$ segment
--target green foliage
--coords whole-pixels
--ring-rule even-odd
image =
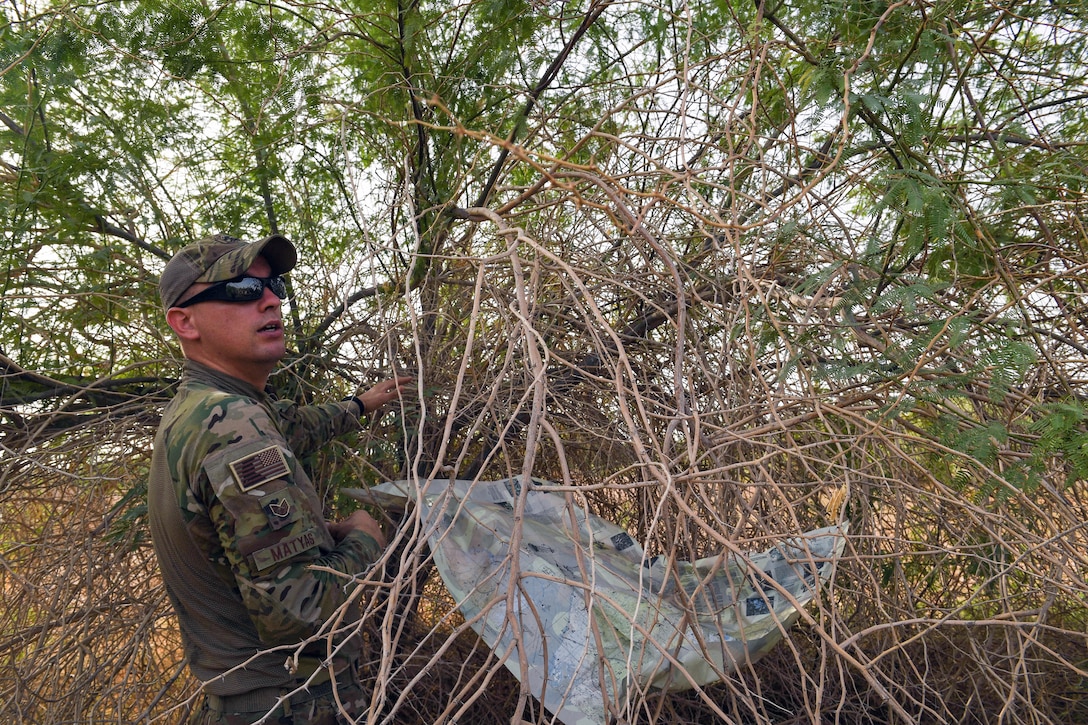
[[[1032,432],[1039,434],[1032,461],[1039,467],[1055,460],[1064,471],[1066,485],[1088,478],[1088,410],[1081,403],[1054,403],[1041,407],[1041,414],[1031,427]]]
[[[129,490],[123,493],[118,501],[109,512],[109,527],[105,537],[112,541],[131,550],[135,550],[149,543],[147,495],[147,480],[140,477]]]
[[[290,356],[274,382],[281,395],[312,401],[400,369],[425,380],[425,396],[308,464],[325,489],[411,476],[508,475],[527,465],[566,477],[602,510],[617,512],[652,545],[680,558],[719,547],[722,536],[769,538],[835,517],[820,508],[830,486],[851,485],[846,511],[858,533],[845,587],[805,626],[834,628],[821,642],[855,639],[849,662],[828,648],[814,654],[841,671],[843,686],[790,669],[782,682],[815,681],[811,703],[778,701],[799,688],[767,686],[772,705],[731,688],[714,706],[738,721],[772,723],[781,711],[856,721],[961,721],[953,679],[934,675],[932,652],[981,654],[953,662],[971,682],[1002,683],[1017,667],[987,664],[991,641],[1050,672],[1074,660],[1062,636],[1083,623],[1084,586],[1059,563],[1079,560],[1088,457],[1085,389],[1088,156],[1087,15],[1078,3],[943,1],[921,5],[845,0],[826,3],[565,4],[502,0],[461,3],[248,4],[181,2],[10,5],[0,29],[0,508],[5,523],[9,647],[19,693],[39,688],[63,721],[146,721],[145,712],[89,712],[59,688],[112,693],[119,684],[56,676],[85,670],[58,655],[33,672],[22,642],[50,640],[30,626],[74,621],[72,597],[52,612],[40,591],[126,569],[148,602],[121,643],[163,615],[147,551],[142,487],[149,441],[181,356],[157,306],[155,281],[169,253],[212,230],[256,237],[274,228],[297,240],[302,259],[291,280]],[[73,529],[99,561],[80,573],[76,543],[38,542],[54,490],[79,490],[92,478],[107,492]],[[1012,719],[1072,723],[1037,677],[970,692]],[[719,714],[689,716],[640,701],[631,706],[673,721],[709,721]],[[882,687],[878,713],[845,711],[876,683]],[[96,650],[103,671],[128,673],[138,666]],[[71,629],[54,637],[91,651],[99,640]],[[116,698],[152,702],[166,677],[153,673],[147,693]],[[81,614],[128,611],[112,600],[89,602]],[[960,624],[974,616],[992,622],[985,639]],[[50,569],[28,573],[21,546]],[[811,660],[798,636],[790,668]],[[1016,651],[1022,641],[1049,638],[1046,649]],[[480,200],[499,220],[465,212]],[[1039,613],[1030,637],[1023,612]]]
[[[1010,391],[1018,390],[1026,374],[1038,361],[1037,351],[1034,347],[1020,339],[1008,338],[999,342],[986,350],[980,357],[982,365],[990,374],[988,396],[991,402],[1000,403]]]

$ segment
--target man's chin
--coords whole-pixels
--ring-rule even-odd
[[[286,354],[286,346],[283,340],[276,342],[269,341],[262,345],[259,354],[259,358],[263,361],[271,363],[275,363],[281,360]]]

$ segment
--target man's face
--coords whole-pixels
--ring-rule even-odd
[[[191,358],[231,375],[250,382],[260,389],[276,364],[287,353],[281,314],[281,300],[266,286],[260,299],[247,302],[203,301],[185,308],[196,336],[187,353]],[[265,257],[258,257],[246,272],[250,276],[266,278],[271,275],[271,268]],[[198,284],[184,298],[212,285]]]

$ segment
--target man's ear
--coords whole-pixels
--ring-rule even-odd
[[[166,311],[166,319],[169,325],[181,341],[194,341],[199,340],[200,336],[191,310],[187,308],[172,307]]]

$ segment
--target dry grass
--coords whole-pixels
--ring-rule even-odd
[[[851,542],[834,582],[780,646],[766,659],[704,689],[679,694],[637,693],[623,706],[630,722],[841,723],[1074,723],[1088,719],[1086,566],[1088,489],[1082,482],[1058,492],[1005,491],[986,496],[947,487],[920,469],[912,457],[879,456],[859,438],[849,445],[835,441],[838,461],[812,433],[788,430],[794,445],[759,456],[737,454],[715,474],[655,477],[639,466],[601,482],[587,476],[579,479],[597,512],[622,523],[655,551],[687,558],[713,551],[720,536],[743,544],[833,521],[826,508],[834,479],[850,485],[840,513],[854,524]],[[7,460],[4,470],[0,711],[6,723],[174,722],[195,688],[181,663],[176,634],[141,520],[139,495],[118,509],[119,496],[141,484],[150,427],[109,425],[66,436]],[[532,700],[524,701],[518,684],[464,624],[417,542],[408,539],[392,554],[361,633],[369,678],[379,696],[375,721],[402,723],[548,721]],[[609,439],[595,452],[588,433],[566,449],[568,470],[578,470],[617,445]],[[712,455],[728,461],[730,446],[751,450],[756,440],[725,442]],[[869,466],[842,466],[846,457],[870,461]]]

